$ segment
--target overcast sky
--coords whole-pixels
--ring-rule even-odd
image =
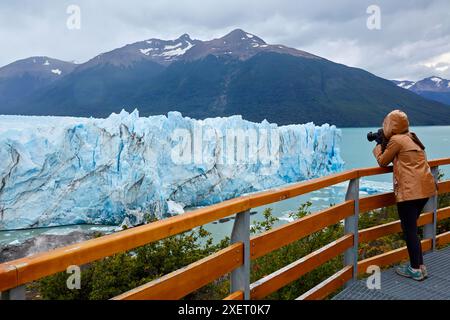
[[[236,28],[241,28],[262,38],[270,44],[282,44],[304,50],[337,62],[365,69],[384,78],[416,80],[433,75],[450,78],[450,0],[368,0],[330,0],[326,1],[286,0],[172,0],[74,0],[70,1],[54,0],[1,0],[0,5],[0,67],[21,58],[44,55],[68,61],[84,62],[98,54],[134,42],[152,38],[173,39],[187,32],[192,38],[203,40],[219,37]],[[81,8],[81,30],[69,30],[65,24],[69,16],[66,11],[68,6],[74,4]],[[378,5],[381,11],[381,30],[369,30],[366,23],[369,15],[366,11],[370,5]]]

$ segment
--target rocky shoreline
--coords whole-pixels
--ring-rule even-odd
[[[46,234],[42,234],[32,238],[27,239],[20,243],[16,244],[8,244],[0,245],[0,263],[2,263],[13,260],[29,256],[61,247],[84,241],[101,235],[101,233],[97,231],[74,231],[67,234],[62,235]]]

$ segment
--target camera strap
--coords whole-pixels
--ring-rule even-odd
[[[425,146],[423,144],[420,140],[415,133],[411,132],[409,132],[409,136],[415,144],[416,144],[423,150],[425,150]]]

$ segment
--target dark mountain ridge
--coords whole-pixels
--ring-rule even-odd
[[[279,45],[270,45],[260,38],[242,30],[238,29],[221,38],[208,41],[193,40],[186,34],[174,40],[152,39],[128,45],[100,55],[83,64],[68,68],[58,80],[51,81],[14,101],[0,104],[0,114],[14,114],[106,117],[112,112],[118,112],[123,108],[130,111],[137,107],[142,116],[161,114],[176,110],[189,117],[202,118],[240,114],[246,119],[259,122],[265,119],[280,124],[303,123],[313,121],[318,124],[327,123],[350,127],[355,126],[379,126],[387,112],[395,108],[400,108],[406,111],[415,125],[450,125],[450,108],[438,102],[428,100],[361,69],[353,68],[327,60],[303,51]],[[5,67],[0,69],[0,77]]]
[[[393,80],[394,83],[398,85],[398,86],[416,93],[428,99],[440,102],[446,104],[450,106],[450,80],[435,76],[430,77],[426,78],[419,81],[413,81],[405,80],[403,81]]]

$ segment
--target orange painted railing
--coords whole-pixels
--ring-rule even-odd
[[[358,218],[360,214],[375,209],[395,205],[394,193],[381,194],[359,198],[359,178],[392,172],[392,167],[382,168],[378,167],[352,170],[245,196],[145,225],[20,259],[0,264],[0,290],[3,298],[23,298],[25,284],[62,271],[73,265],[82,265],[190,230],[225,217],[236,215],[231,244],[226,248],[186,267],[166,275],[114,298],[115,300],[134,299],[179,299],[226,274],[232,273],[232,288],[228,300],[263,298],[341,254],[345,255],[344,268],[334,275],[303,295],[298,299],[322,299],[359,274],[364,273],[369,265],[385,266],[407,258],[406,248],[402,248],[360,261],[357,260],[358,244],[371,241],[389,234],[400,232],[400,222],[398,221],[358,231]],[[273,203],[304,194],[350,180],[346,198],[344,202],[250,238],[249,228],[249,209]],[[250,261],[255,259],[343,220],[346,234],[330,244],[251,284],[249,283]],[[419,218],[419,224],[425,226],[425,238],[422,242],[424,251],[431,250],[437,245],[450,243],[450,231],[436,236],[436,222],[450,217],[450,207],[437,209],[436,196],[427,203],[426,212]],[[438,166],[450,165],[450,158],[428,161],[436,177]],[[450,180],[438,183],[439,194],[450,193]]]

